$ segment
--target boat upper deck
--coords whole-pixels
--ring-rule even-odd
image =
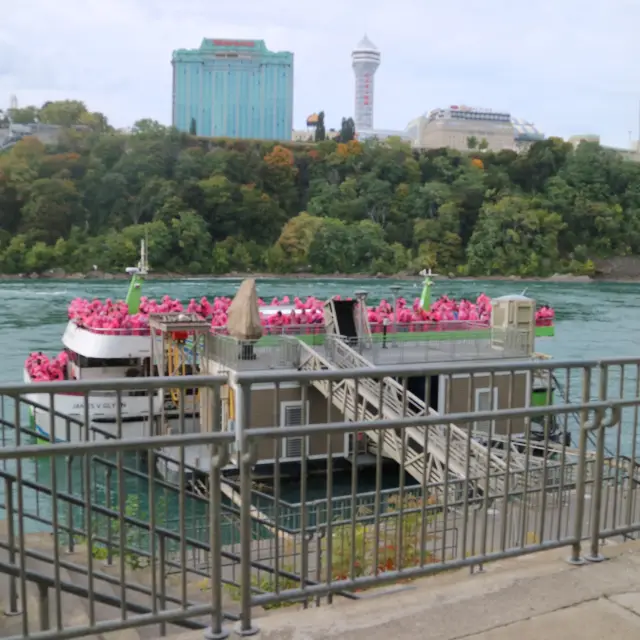
[[[210,353],[212,360],[222,367],[236,371],[285,369],[298,370],[304,355],[304,345],[310,347],[323,358],[331,361],[336,341],[344,341],[374,366],[453,362],[494,361],[507,358],[522,359],[530,357],[534,349],[527,332],[512,330],[506,332],[489,330],[473,336],[470,331],[464,336],[442,333],[428,335],[415,333],[389,336],[375,334],[369,339],[350,339],[322,334],[302,336],[265,336],[259,340],[243,341],[222,335],[211,336],[212,346]]]

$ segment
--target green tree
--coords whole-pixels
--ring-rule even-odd
[[[496,204],[488,204],[483,207],[475,230],[467,248],[468,264],[470,272],[475,275],[514,274],[525,276],[542,276],[551,274],[558,260],[558,237],[565,225],[559,215],[537,207],[535,202],[523,197],[511,196],[500,199]]]
[[[353,118],[342,118],[341,128],[340,132],[339,137],[340,142],[345,143],[349,142],[355,139],[356,132],[355,129],[355,124]]]
[[[190,126],[189,131],[190,135],[197,135],[197,127],[195,118],[191,118]]]
[[[352,229],[342,221],[334,218],[325,218],[313,238],[309,248],[309,257],[313,270],[317,273],[350,273],[354,272],[356,257],[354,242],[354,235]]]
[[[477,137],[472,135],[467,137],[467,148],[471,150],[478,148],[479,145]]]
[[[325,125],[325,114],[322,110],[318,115],[318,120],[315,129],[315,134],[314,138],[316,142],[324,141],[326,136]]]
[[[155,120],[146,118],[136,121],[133,126],[133,130],[134,134],[163,135],[167,132],[167,127],[166,127]]]
[[[98,267],[120,271],[136,261],[141,237],[148,236],[153,269],[185,273],[258,271],[336,273],[396,273],[429,267],[448,273],[544,275],[559,270],[593,274],[597,259],[640,254],[640,166],[595,143],[581,143],[577,148],[555,137],[535,143],[524,153],[490,151],[485,139],[469,141],[482,155],[447,149],[414,150],[401,138],[360,142],[354,138],[347,118],[337,140],[325,140],[324,113],[319,116],[317,142],[303,143],[197,138],[150,119],[136,121],[131,135],[112,131],[104,114],[93,112],[82,101],[64,100],[15,111],[16,121],[32,122],[36,119],[59,126],[57,141],[45,145],[35,137],[26,137],[0,155],[0,271],[7,273],[42,272],[57,266],[72,272]]]
[[[459,267],[464,264],[463,245],[460,235],[460,213],[458,207],[453,203],[448,202],[440,206],[434,215],[416,220],[415,225],[415,240],[418,244],[417,257],[415,267],[417,271],[427,268],[456,273]]]
[[[64,100],[45,103],[39,112],[39,118],[40,122],[68,127],[75,125],[81,124],[81,117],[88,112],[86,105],[83,102],[74,100]]]
[[[34,106],[28,106],[21,108],[13,108],[8,110],[8,116],[12,123],[17,124],[30,124],[36,122],[38,119],[40,110]]]
[[[321,218],[312,216],[305,212],[303,212],[297,216],[289,220],[284,227],[275,245],[277,249],[276,253],[272,255],[272,260],[277,260],[273,264],[278,266],[278,270],[286,273],[308,268],[310,264],[310,258],[309,253],[311,245],[323,222]]]
[[[22,225],[24,230],[34,237],[46,242],[55,242],[58,238],[67,236],[74,224],[82,224],[84,220],[84,211],[81,201],[81,197],[74,183],[70,180],[50,179],[37,179],[31,187],[28,199],[23,208],[23,214]]]

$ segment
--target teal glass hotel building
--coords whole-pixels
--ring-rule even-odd
[[[173,84],[172,123],[179,131],[190,132],[195,121],[196,134],[201,136],[275,140],[291,140],[293,125],[293,52],[269,52],[263,40],[204,39],[199,49],[174,51],[172,56]]]

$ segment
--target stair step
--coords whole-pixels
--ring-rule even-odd
[[[429,463],[427,483],[442,483],[450,470],[463,480],[467,474],[467,457],[469,464],[469,475],[479,483],[486,476],[487,463],[495,476],[487,489],[492,493],[502,493],[504,489],[504,474],[507,469],[505,461],[483,445],[468,438],[468,432],[453,424],[449,424],[441,429],[430,428],[427,440],[427,452],[433,461]],[[365,422],[382,418],[393,419],[405,415],[419,416],[428,411],[425,403],[390,377],[381,380],[360,380],[357,385],[351,381],[344,381],[334,387],[332,397],[334,405],[344,413],[345,418]],[[410,427],[403,430],[403,434],[407,439],[404,446],[405,460],[402,460],[402,443],[394,431],[386,430],[381,440],[378,432],[364,430],[367,435],[383,453],[400,464],[405,464],[407,472],[421,483],[425,472],[426,455],[421,455],[427,427]],[[310,370],[350,368],[374,368],[373,364],[345,343],[337,342],[331,351],[334,361],[324,358],[311,347],[303,345],[308,356],[301,368]],[[320,380],[313,384],[326,398],[329,394],[328,385]],[[407,405],[403,400],[403,393],[407,393]],[[429,415],[438,415],[428,408]],[[382,413],[377,409],[382,404]]]

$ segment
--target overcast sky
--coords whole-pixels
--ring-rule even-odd
[[[329,126],[337,126],[343,116],[353,115],[354,85],[349,53],[366,32],[382,53],[382,64],[377,73],[374,116],[376,128],[401,129],[413,118],[435,107],[462,104],[508,110],[516,117],[532,120],[546,135],[601,134],[602,143],[627,147],[630,135],[638,139],[640,92],[640,2],[636,0],[387,0],[234,0],[22,0],[10,3],[0,19],[0,107],[8,106],[10,95],[16,94],[20,106],[65,98],[83,99],[91,109],[104,112],[115,126],[126,126],[146,116],[168,124],[171,116],[171,52],[178,48],[198,48],[203,37],[264,39],[269,49],[295,52],[295,125],[301,128],[307,115],[324,108]]]

